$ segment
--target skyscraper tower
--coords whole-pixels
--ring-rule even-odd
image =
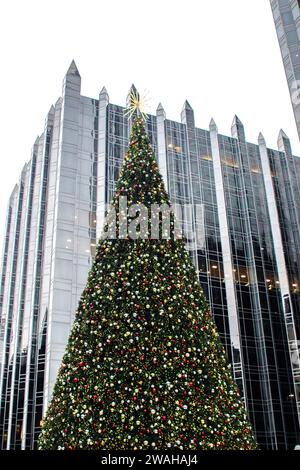
[[[284,66],[290,94],[298,133],[300,140],[300,0],[270,0],[273,15]]]

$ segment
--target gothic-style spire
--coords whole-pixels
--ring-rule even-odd
[[[213,118],[212,118],[209,125],[209,130],[212,132],[218,132],[218,129],[216,124]]]
[[[278,150],[285,153],[287,155],[292,155],[292,151],[290,142],[289,138],[285,132],[281,129],[279,133],[278,140],[277,139]]]
[[[129,90],[126,101],[126,106],[129,107],[131,103],[132,96],[136,96],[139,97],[139,93],[138,93],[137,89],[134,84],[132,84]]]
[[[74,60],[73,59],[69,67],[66,75],[76,75],[80,77],[80,75],[78,69]]]
[[[160,102],[156,110],[157,117],[158,116],[163,116],[165,120],[166,117],[166,114],[164,109],[161,103]]]
[[[239,116],[235,115],[232,124],[231,129],[231,133],[232,137],[236,138],[241,141],[245,141],[245,137],[244,126],[242,122],[238,117]]]
[[[193,109],[187,100],[186,99],[183,106],[183,110],[193,111]]]
[[[260,132],[258,137],[258,141],[259,145],[266,145],[266,142],[264,137],[262,133]]]

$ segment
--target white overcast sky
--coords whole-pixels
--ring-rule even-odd
[[[25,162],[29,160],[32,145],[37,135],[42,133],[45,115],[61,93],[62,80],[73,57],[82,76],[82,95],[97,98],[102,85],[106,86],[112,103],[124,105],[132,81],[140,91],[147,90],[150,97],[149,112],[153,113],[161,100],[169,119],[179,120],[183,103],[186,98],[195,110],[196,126],[206,129],[213,115],[220,132],[229,136],[232,118],[236,113],[244,123],[248,142],[256,142],[260,130],[264,134],[269,147],[277,148],[277,138],[280,127],[284,129],[291,139],[294,154],[300,155],[300,149],[281,57],[270,7],[269,0],[187,0],[3,0],[0,5],[0,52],[1,56],[0,91],[0,156],[1,160],[0,183],[0,250],[2,247],[8,198]]]

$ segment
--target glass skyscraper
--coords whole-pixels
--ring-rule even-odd
[[[282,56],[284,66],[289,89],[298,133],[300,140],[300,0],[270,0],[273,15],[277,34]]]
[[[220,135],[213,119],[207,131],[195,127],[194,113],[189,103],[185,101],[180,122],[169,121],[162,106],[158,106],[156,114],[148,117],[147,128],[167,188],[173,203],[192,209],[183,213],[186,231],[199,234],[196,243],[189,243],[190,253],[198,271],[200,280],[212,307],[212,312],[261,448],[270,449],[293,449],[300,441],[300,364],[299,360],[300,312],[300,158],[293,156],[288,137],[280,130],[277,151],[267,148],[263,135],[259,135],[258,144],[247,143],[243,124],[236,116],[233,121],[231,137]],[[0,277],[1,351],[1,391],[0,442],[3,449],[34,449],[40,429],[40,423],[48,404],[81,293],[84,289],[104,220],[105,206],[112,197],[124,154],[128,144],[129,124],[122,106],[111,104],[106,89],[102,89],[97,100],[80,94],[81,78],[73,61],[64,79],[62,95],[48,113],[43,132],[34,143],[30,160],[25,166],[8,202],[5,238]]]

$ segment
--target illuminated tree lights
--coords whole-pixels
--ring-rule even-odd
[[[80,300],[75,319],[39,439],[39,449],[100,449],[115,450],[222,449],[251,450],[257,446],[218,334],[195,270],[183,241],[174,237],[174,220],[171,216],[171,238],[147,239],[131,239],[129,234],[125,239],[102,237],[97,247],[94,263],[89,273],[87,283]],[[126,196],[129,204],[170,204],[145,128],[143,118],[137,118],[133,123],[129,148],[124,161],[112,205],[117,214],[119,197]]]

